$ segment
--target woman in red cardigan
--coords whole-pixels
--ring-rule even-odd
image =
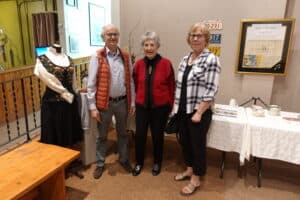
[[[159,174],[161,170],[162,159],[163,155],[164,131],[165,126],[174,101],[174,96],[175,84],[174,73],[171,62],[157,53],[160,46],[160,40],[158,35],[154,32],[146,32],[142,37],[141,43],[144,53],[144,57],[135,63],[133,71],[133,77],[135,85],[136,99],[135,98],[136,108],[136,136],[135,144],[136,166],[132,172],[133,176],[139,175],[143,167],[144,161],[146,139],[149,125],[150,127],[153,145],[153,150],[154,162],[152,170],[153,177]]]

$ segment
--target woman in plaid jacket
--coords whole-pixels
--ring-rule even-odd
[[[177,114],[180,119],[180,127],[179,131],[184,159],[187,166],[185,171],[175,176],[174,179],[177,181],[188,179],[190,180],[189,184],[182,188],[180,193],[185,196],[193,194],[196,189],[200,187],[200,176],[204,176],[206,173],[206,135],[208,131],[212,117],[212,112],[210,108],[214,101],[214,99],[218,89],[220,70],[220,65],[219,58],[207,49],[210,37],[209,31],[206,25],[202,23],[197,23],[192,25],[187,35],[187,41],[193,51],[184,56],[179,65],[176,85],[174,105],[172,113]]]

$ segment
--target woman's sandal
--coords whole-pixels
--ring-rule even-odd
[[[191,182],[183,188],[180,192],[181,195],[184,196],[189,196],[193,194],[194,194],[194,192],[201,186],[199,185],[197,186],[193,184]]]
[[[188,180],[192,177],[191,176],[184,173],[179,173],[181,174],[177,174],[174,178],[175,181],[179,181]]]

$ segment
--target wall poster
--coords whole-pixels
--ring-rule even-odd
[[[259,20],[242,20],[240,24],[240,37],[237,61],[236,68],[237,73],[263,74],[280,75],[286,75],[286,70],[288,61],[288,57],[294,26],[295,19],[261,19]]]

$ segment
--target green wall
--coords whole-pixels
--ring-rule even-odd
[[[1,1],[0,4],[0,10],[1,8],[0,17],[0,28],[4,30],[8,37],[8,42],[5,46],[6,62],[4,62],[2,56],[0,58],[0,64],[7,68],[11,67],[12,64],[10,60],[11,60],[9,52],[12,51],[14,55],[15,65],[22,65],[23,63],[22,64],[23,57],[20,44],[21,44],[20,35],[20,31],[18,23],[17,6],[16,2],[12,1]]]
[[[0,56],[0,64],[6,68],[10,68],[14,67],[34,64],[35,62],[34,46],[33,41],[32,14],[35,13],[49,11],[53,11],[55,8],[54,0],[36,0],[30,1],[26,0],[25,4],[25,0],[11,1],[0,0],[0,28],[4,30],[8,37],[8,42],[5,46],[6,62],[4,62],[2,56]],[[22,29],[19,24],[19,19],[18,15],[17,2],[18,2],[20,10]],[[12,61],[11,53],[13,54],[14,66],[12,64],[11,59]],[[24,51],[22,43],[21,35],[23,37]]]

